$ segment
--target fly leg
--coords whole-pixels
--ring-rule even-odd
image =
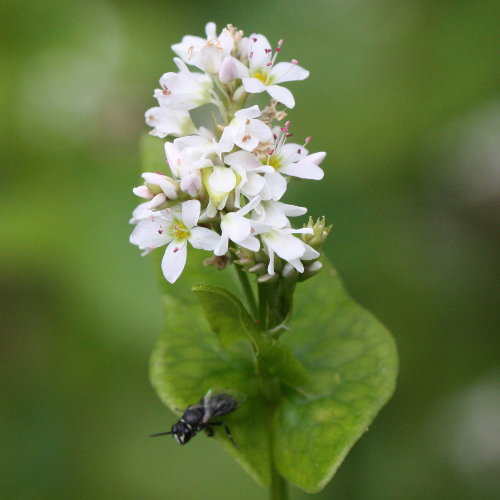
[[[213,426],[223,426],[227,435],[235,447],[237,447],[231,432],[228,426],[223,422],[210,422],[210,425]],[[212,432],[213,434],[213,429]]]

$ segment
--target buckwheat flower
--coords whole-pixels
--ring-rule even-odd
[[[222,83],[228,83],[240,77],[240,71],[239,66],[236,59],[231,56],[227,56],[222,62],[219,69],[219,78]]]
[[[133,211],[131,219],[129,221],[130,224],[136,224],[142,220],[156,215],[156,212],[150,209],[149,202],[145,202],[138,205]]]
[[[161,264],[162,270],[165,277],[170,283],[174,283],[182,272],[185,266],[187,255],[187,241],[196,249],[214,250],[221,237],[215,232],[206,228],[197,226],[200,214],[200,202],[196,200],[189,200],[174,208],[163,210],[146,219],[140,220],[130,236],[130,242],[136,245],[142,250],[148,252],[160,246],[168,244]]]
[[[295,62],[282,62],[275,64],[276,58],[280,50],[282,41],[275,50],[273,56],[273,51],[266,37],[260,34],[252,34],[248,39],[247,47],[248,63],[249,67],[234,58],[232,64],[238,68],[238,77],[242,79],[242,83],[246,92],[251,93],[257,93],[266,92],[274,99],[282,103],[289,108],[295,107],[295,102],[292,92],[279,84],[291,81],[296,81],[303,80],[309,76],[309,72],[300,66]]]
[[[193,161],[197,161],[205,157],[210,157],[214,158],[221,155],[218,143],[216,142],[214,134],[209,130],[204,127],[200,127],[194,135],[190,135],[183,137],[175,138],[174,143],[178,149],[182,151],[182,153]]]
[[[174,176],[180,180],[180,189],[194,198],[203,192],[203,188],[200,169],[211,166],[212,162],[206,159],[205,155],[196,153],[192,150],[179,148],[180,143],[173,143],[165,142],[165,150],[167,162]]]
[[[324,172],[319,166],[326,156],[326,152],[317,152],[309,155],[307,151],[296,144],[286,144],[282,147],[280,152],[275,152],[269,158],[269,163],[279,173],[294,177],[315,180],[321,180],[324,176]]]
[[[154,96],[158,101],[160,106],[174,110],[180,110],[187,111],[195,108],[212,101],[211,92],[213,88],[213,81],[208,75],[200,73],[192,73],[181,59],[173,58],[180,71],[179,73],[170,72],[163,75],[160,79],[160,83],[161,89],[154,90]]]
[[[212,168],[206,168],[202,170],[202,176],[205,187],[209,195],[209,203],[205,212],[208,217],[212,218],[217,214],[217,210],[222,210],[225,206],[229,196],[233,191],[236,185],[237,181],[236,175],[231,168],[223,166],[215,166]]]
[[[275,140],[275,145],[269,152],[268,156],[263,162],[273,167],[276,172],[294,177],[315,180],[321,180],[324,176],[324,172],[319,166],[326,156],[326,152],[319,152],[308,155],[308,151],[305,147],[310,141],[312,137],[307,137],[303,145],[286,142],[287,138],[291,136],[289,129],[290,122],[286,122],[284,126],[280,128],[277,127],[273,129]]]
[[[293,259],[287,262],[283,269],[283,274],[285,277],[290,276],[292,268],[296,270],[300,273],[305,273],[309,276],[316,274],[320,271],[322,267],[322,263],[318,261],[309,264],[306,269],[301,261],[308,261],[317,259],[321,255],[317,251],[310,246],[304,243],[305,251],[301,257],[297,259]]]
[[[191,134],[195,132],[196,128],[193,123],[188,112],[168,109],[160,107],[154,107],[147,110],[145,114],[146,124],[154,128],[150,133],[151,135],[163,138],[169,135],[175,136],[179,136]]]
[[[240,180],[235,187],[235,206],[239,208],[240,193],[250,199],[258,195],[265,188],[265,182],[262,174],[274,172],[273,168],[262,164],[256,160],[254,154],[241,150],[224,156],[224,163],[230,166],[236,173]]]
[[[176,200],[178,196],[178,186],[172,179],[164,175],[156,173],[147,172],[142,174],[142,176],[145,181],[144,185],[134,188],[133,191],[137,196],[150,200],[148,207],[150,209],[154,209],[159,207],[169,200]]]
[[[222,60],[226,57],[230,55],[233,48],[233,37],[227,28],[224,28],[219,36],[217,36],[215,23],[210,22],[205,25],[206,40],[200,37],[188,35],[183,37],[182,42],[172,45],[172,49],[183,61],[211,74],[216,74],[219,70]]]
[[[232,150],[235,145],[246,151],[252,151],[261,143],[269,142],[273,141],[273,135],[271,129],[263,122],[255,118],[260,117],[260,111],[259,106],[255,105],[249,108],[243,109],[236,112],[232,121],[225,127],[219,142],[219,147],[221,152],[228,152]]]
[[[289,204],[283,203],[279,201],[269,200],[265,201],[261,201],[259,205],[255,207],[254,212],[255,216],[252,219],[263,222],[277,228],[283,228],[290,225],[288,217],[294,217],[303,215],[307,212],[307,208]]]
[[[259,194],[263,200],[279,200],[283,195],[287,188],[287,181],[283,176],[276,172],[273,166],[265,163],[267,159],[261,161],[252,153],[245,151],[237,151],[225,156],[224,160],[226,164],[230,164],[233,168],[239,172],[242,168],[247,172],[250,177],[252,172],[257,172],[265,174],[257,179],[253,176],[254,183],[258,183],[260,188],[257,194]]]
[[[217,256],[224,255],[228,249],[228,241],[230,240],[243,247],[255,252],[259,250],[260,246],[260,242],[253,234],[258,234],[252,226],[252,220],[243,217],[258,205],[260,201],[260,197],[255,197],[244,207],[235,212],[231,212],[221,216],[221,237],[219,243],[214,252]]]
[[[275,253],[279,257],[288,262],[299,272],[303,272],[303,267],[301,259],[307,251],[308,256],[313,255],[311,251],[306,248],[306,244],[291,233],[305,233],[310,234],[312,230],[308,228],[297,229],[287,228],[275,228],[262,233],[260,237],[263,243],[269,257],[268,274],[273,276],[274,272],[274,263]],[[317,258],[319,253],[312,249]]]

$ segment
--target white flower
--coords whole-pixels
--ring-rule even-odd
[[[258,146],[259,142],[269,142],[273,141],[273,135],[271,129],[263,122],[255,118],[260,116],[259,106],[255,105],[249,108],[243,109],[236,112],[234,118],[229,125],[225,127],[219,142],[219,148],[221,152],[227,152],[232,151],[234,144],[247,151],[252,151]]]
[[[228,198],[235,188],[237,180],[235,173],[231,168],[223,166],[215,166],[212,168],[206,168],[202,170],[202,176],[205,187],[209,195],[209,203],[205,212],[206,215],[210,218],[214,217],[218,210],[224,209]]]
[[[184,61],[197,67],[202,70],[212,74],[217,73],[223,59],[231,54],[233,47],[233,37],[225,27],[219,36],[216,35],[216,24],[210,21],[205,27],[206,39],[190,35],[184,36],[180,43],[172,45],[172,50]]]
[[[230,166],[237,174],[241,179],[235,187],[235,206],[239,207],[240,193],[250,199],[258,195],[263,189],[265,185],[264,178],[259,174],[263,173],[274,172],[274,168],[262,164],[256,160],[255,156],[251,153],[246,151],[241,150],[224,156],[224,163]]]
[[[307,208],[289,204],[287,204],[277,201],[270,200],[266,201],[262,201],[254,210],[255,215],[254,219],[265,223],[277,228],[289,227],[290,223],[289,222],[288,217],[292,217],[304,215],[307,211]]]
[[[147,110],[145,114],[145,118],[146,122],[149,126],[154,127],[150,134],[158,137],[163,138],[169,135],[176,136],[180,136],[194,133],[196,129],[187,111],[180,111],[172,110],[160,107],[154,107]]]
[[[307,150],[301,145],[288,143],[275,150],[268,158],[268,164],[274,167],[277,172],[291,176],[305,179],[320,180],[324,177],[324,172],[319,166],[326,156],[326,152],[317,152],[309,155]]]
[[[288,134],[286,125],[279,136],[275,134],[277,138],[275,147],[263,162],[266,165],[273,167],[274,172],[268,173],[264,176],[265,183],[265,187],[260,194],[264,200],[279,200],[286,190],[287,185],[287,181],[283,174],[293,177],[315,180],[319,180],[323,178],[324,172],[319,166],[325,157],[327,153],[319,152],[309,155],[305,147],[297,144],[283,144]],[[306,138],[306,144],[309,142],[310,138]]]
[[[175,146],[193,161],[198,161],[202,158],[209,156],[215,157],[215,155],[220,156],[219,147],[212,132],[204,127],[200,127],[195,135],[190,135],[178,138],[174,140]]]
[[[148,204],[148,209],[154,209],[160,206],[169,200],[174,200],[178,198],[177,185],[173,180],[164,175],[156,173],[147,172],[142,174],[142,176],[145,181],[144,185],[134,188],[133,191],[137,196],[150,200]]]
[[[161,89],[154,90],[154,97],[158,99],[160,106],[174,110],[180,110],[187,111],[212,101],[210,93],[213,87],[213,81],[208,75],[199,73],[192,73],[187,67],[181,59],[177,58],[173,58],[180,71],[179,73],[168,72],[163,75],[160,80]]]
[[[274,258],[275,254],[292,265],[298,272],[302,273],[304,269],[301,259],[310,260],[318,257],[319,253],[306,244],[300,239],[295,237],[292,233],[299,233],[312,234],[312,229],[308,228],[297,229],[287,228],[275,228],[261,234],[261,239],[265,247],[269,257],[268,274],[274,274]]]
[[[136,224],[142,220],[156,215],[157,212],[152,211],[149,206],[149,202],[145,202],[140,204],[133,210],[132,217],[129,221],[130,224]]]
[[[181,204],[180,208],[176,207],[158,212],[147,219],[140,220],[130,236],[130,242],[138,246],[142,250],[149,251],[163,245],[168,244],[161,265],[164,276],[171,284],[177,280],[185,266],[187,254],[187,241],[195,248],[214,251],[221,237],[212,230],[196,226],[200,215],[200,202],[196,200],[189,200]]]
[[[221,230],[222,232],[220,241],[214,252],[217,255],[224,255],[228,249],[228,241],[231,240],[241,246],[255,252],[259,250],[260,246],[260,242],[253,234],[258,234],[252,226],[252,221],[243,217],[258,205],[260,201],[260,197],[255,197],[244,207],[237,211],[226,214],[221,217]]]
[[[274,64],[277,55],[281,45],[277,48],[273,57],[271,47],[266,37],[259,34],[252,34],[248,39],[247,47],[249,68],[233,57],[232,65],[238,68],[238,77],[242,79],[242,84],[247,93],[260,93],[265,91],[273,98],[290,108],[294,107],[295,101],[291,92],[286,88],[278,84],[290,81],[294,81],[303,80],[309,76],[309,72],[300,66],[295,62],[282,62]],[[224,63],[229,66],[229,62]],[[233,68],[232,73],[235,72]]]
[[[182,149],[182,142],[178,142],[195,136],[188,136],[188,137],[177,139],[172,143],[166,142],[165,147],[166,158],[173,175],[180,180],[180,189],[193,197],[195,197],[202,193],[203,189],[200,169],[213,165],[211,161],[206,159],[205,155],[189,148]]]

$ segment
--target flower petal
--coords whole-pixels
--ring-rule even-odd
[[[264,35],[258,34],[252,34],[248,39],[248,49],[249,65],[251,70],[260,69],[266,68],[266,64],[271,61],[272,54],[271,49],[270,43]]]
[[[297,163],[287,165],[281,168],[280,167],[280,172],[291,176],[301,178],[315,180],[320,180],[324,177],[324,173],[322,169],[318,166],[311,162],[309,162],[302,160]]]
[[[310,260],[318,258],[321,254],[318,252],[313,248],[311,246],[304,243],[305,251],[302,257],[300,258],[303,260]]]
[[[297,206],[276,201],[274,203],[285,215],[293,217],[298,216],[304,215],[307,211],[306,207]]]
[[[234,57],[228,56],[223,60],[219,69],[219,77],[222,83],[227,83],[239,78],[239,71],[236,62],[237,61]]]
[[[278,256],[288,261],[301,257],[305,251],[304,242],[293,236],[284,234],[280,231],[272,230],[262,235],[262,237]]]
[[[221,47],[222,47],[223,55],[228,56],[231,52],[233,48],[234,42],[233,38],[229,32],[225,27],[218,38],[218,40]]]
[[[282,197],[286,190],[287,186],[287,182],[285,178],[278,172],[268,173],[264,174],[264,179],[269,190],[270,191],[270,195],[273,200],[278,200]]]
[[[187,255],[187,247],[185,242],[178,242],[172,241],[167,247],[161,263],[162,270],[165,277],[170,283],[174,283],[178,278],[182,272],[185,266]]]
[[[200,214],[200,202],[197,200],[189,200],[182,203],[182,207],[181,211],[182,215],[182,219],[187,228],[193,228],[197,224]]]
[[[254,197],[259,194],[262,190],[265,184],[263,177],[257,173],[253,172],[247,172],[247,179],[245,183],[241,186],[240,191],[243,194],[248,197]]]
[[[295,106],[295,101],[292,93],[286,88],[279,85],[273,85],[265,87],[270,96],[276,100],[282,103],[286,106],[291,109]]]
[[[280,62],[273,66],[269,73],[270,73],[271,81],[276,84],[290,81],[294,81],[303,80],[309,76],[309,71],[301,67],[296,64],[287,62]]]
[[[129,241],[133,244],[137,245],[140,249],[152,248],[156,248],[169,242],[170,238],[166,234],[164,230],[164,222],[157,218],[153,220],[149,219],[140,220],[134,229],[130,237]]]
[[[292,259],[288,261],[299,273],[303,273],[304,271],[304,266],[301,261],[302,260],[298,258],[296,259]]]
[[[237,243],[249,237],[251,232],[251,224],[250,220],[243,217],[231,214],[227,214],[229,215],[222,217],[221,227],[223,231],[228,235],[231,240]]]
[[[210,175],[209,182],[211,188],[220,193],[228,193],[233,190],[236,184],[236,178],[234,173],[232,169],[225,167],[215,166],[212,174]]]
[[[223,233],[220,238],[220,240],[217,246],[214,250],[214,254],[218,256],[224,255],[227,252],[228,248],[228,243],[229,239],[227,234]]]
[[[252,235],[247,238],[243,240],[238,242],[240,246],[250,250],[256,252],[260,249],[260,243],[258,239],[254,236],[253,237]]]
[[[130,224],[136,224],[140,221],[155,215],[155,213],[149,209],[149,202],[145,202],[140,204],[133,210],[132,217],[129,221]]]
[[[237,118],[242,121],[244,121],[247,119],[253,119],[259,117],[261,113],[259,108],[258,105],[254,105],[250,107],[236,111],[235,116]]]
[[[265,84],[261,81],[255,78],[243,78],[242,81],[243,86],[248,93],[260,93],[266,90],[267,88]]]
[[[215,249],[219,243],[221,237],[216,232],[206,228],[202,227],[194,227],[191,231],[191,235],[189,241],[193,247],[197,249],[201,249],[211,251]]]
[[[260,142],[272,141],[273,135],[271,130],[268,125],[261,121],[256,119],[251,119],[249,124],[247,125],[246,130],[247,133],[258,138]]]

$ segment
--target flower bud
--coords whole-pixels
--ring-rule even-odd
[[[284,266],[281,275],[282,273],[282,277],[286,279],[298,275],[298,273],[295,269],[291,264],[287,262]]]
[[[315,261],[309,265],[305,267],[304,271],[299,277],[299,281],[304,281],[309,278],[319,273],[323,267],[323,264],[319,261]]]
[[[238,78],[238,70],[237,66],[233,57],[229,56],[223,60],[219,69],[219,78],[222,83],[228,83]]]
[[[146,172],[141,175],[145,181],[145,185],[153,196],[163,193],[167,199],[178,199],[178,184],[174,180],[167,176],[162,174]]]
[[[258,263],[249,268],[248,267],[248,272],[259,275],[263,275],[266,271],[266,267],[268,267],[263,263]]]
[[[302,240],[313,248],[319,251],[322,245],[325,241],[329,234],[333,226],[326,226],[326,221],[325,217],[319,217],[315,223],[311,217],[310,217],[307,224],[303,227],[309,228],[313,230],[313,234],[302,234]]]
[[[268,274],[265,274],[261,276],[258,277],[256,281],[259,283],[263,284],[270,283],[277,281],[279,278],[279,274],[276,273],[272,275]]]

